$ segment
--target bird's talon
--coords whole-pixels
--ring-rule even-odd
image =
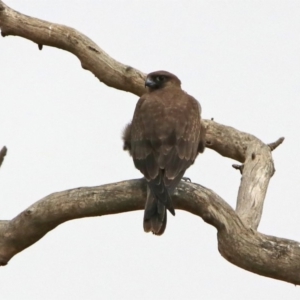
[[[186,182],[191,182],[191,179],[187,177],[182,177],[182,180]]]

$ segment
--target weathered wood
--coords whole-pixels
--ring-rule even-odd
[[[221,255],[234,264],[249,271],[262,275],[290,282],[296,284],[300,284],[300,243],[285,239],[264,235],[254,230],[247,228],[235,212],[227,203],[211,190],[197,184],[182,182],[179,186],[173,200],[176,209],[183,209],[200,217],[206,222],[214,226],[218,231],[218,247]],[[40,239],[48,232],[62,223],[73,219],[119,213],[143,209],[146,196],[146,184],[143,178],[95,187],[85,187],[54,193],[35,203],[12,220],[0,222],[0,262],[3,266],[15,255]]]
[[[143,94],[145,90],[144,82],[145,74],[131,67],[118,62],[111,57],[89,38],[73,28],[45,21],[24,15],[12,9],[0,0],[0,23],[1,35],[5,37],[10,35],[23,37],[37,44],[37,49],[42,49],[42,46],[50,46],[65,50],[77,56],[81,63],[82,68],[90,71],[101,81],[107,85],[118,89],[127,91],[137,95]]]

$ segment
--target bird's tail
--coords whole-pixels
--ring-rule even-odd
[[[171,214],[175,216],[175,212],[170,195],[174,192],[173,188],[170,189],[169,187],[167,188],[165,184],[164,171],[162,170],[161,169],[157,177],[149,181],[148,184],[149,189],[154,198],[167,209],[169,210]],[[150,193],[147,197],[147,202],[148,200],[149,195],[150,197]]]
[[[145,232],[151,232],[156,235],[161,235],[164,233],[166,226],[167,221],[167,217],[166,206],[159,201],[152,193],[149,187],[147,185],[147,199],[145,207],[144,215],[144,219],[143,223]]]

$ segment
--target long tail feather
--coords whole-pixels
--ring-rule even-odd
[[[150,189],[153,196],[162,204],[168,209],[173,216],[175,216],[175,212],[170,195],[168,189],[165,185],[163,179],[163,174],[161,171],[158,176],[154,179],[147,183]]]
[[[156,235],[161,235],[164,233],[166,226],[167,218],[167,214],[165,205],[163,204],[158,200],[156,198],[152,193],[149,187],[147,187],[147,199],[145,207],[144,218],[144,231],[147,232],[151,232]]]

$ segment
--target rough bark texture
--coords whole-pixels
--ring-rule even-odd
[[[241,132],[231,127],[219,124],[210,120],[202,121],[207,129],[206,146],[222,155],[243,163],[242,166],[233,166],[242,172],[242,179],[238,194],[236,212],[228,204],[212,191],[199,185],[190,183],[181,183],[174,197],[174,208],[185,210],[197,215],[218,230],[218,248],[222,256],[235,265],[257,274],[289,282],[295,284],[300,284],[300,243],[286,239],[263,235],[256,231],[260,222],[264,201],[270,178],[274,173],[274,166],[271,153],[283,140],[282,138],[271,144],[267,145],[252,135]],[[47,233],[63,222],[73,219],[94,216],[99,216],[143,209],[146,196],[146,188],[144,180],[140,179],[105,185],[97,187],[79,188],[52,194],[35,203],[10,221],[0,221],[0,265],[5,265],[12,257],[37,241]],[[2,37],[13,35],[22,37],[37,43],[40,51],[44,45],[56,47],[70,52],[77,56],[81,62],[82,67],[90,71],[101,81],[111,87],[130,92],[139,96],[144,93],[144,84],[145,74],[131,67],[123,65],[112,58],[88,38],[76,30],[66,26],[51,23],[23,15],[13,10],[0,1],[0,26]],[[6,147],[0,153],[0,166],[6,153]]]

